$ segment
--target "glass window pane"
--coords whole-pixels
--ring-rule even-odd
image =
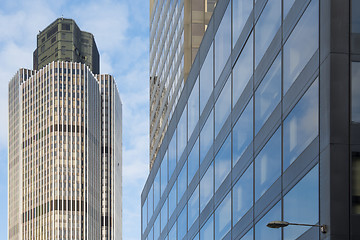
[[[283,147],[284,155],[284,171],[300,154],[318,135],[319,126],[318,125],[319,113],[318,80],[316,80],[303,96],[284,121],[284,143]]]
[[[252,10],[253,6],[253,1],[251,0],[233,0],[233,20],[232,18],[233,26],[233,46],[235,46],[236,42],[239,37],[248,18]]]
[[[215,36],[215,82],[217,82],[220,75],[230,55],[231,49],[231,4],[228,4],[227,10],[225,12],[218,29]]]
[[[305,12],[297,24],[284,46],[283,62],[284,70],[283,72],[284,76],[284,95],[296,79],[302,70],[318,48],[319,34],[319,17],[318,0],[313,0],[310,4]]]
[[[231,193],[230,191],[215,211],[215,238],[216,240],[220,240],[227,234],[231,227]]]
[[[148,240],[153,240],[154,238],[154,231],[152,227],[151,230],[149,232],[148,236]]]
[[[160,215],[159,213],[155,221],[154,226],[154,239],[158,240],[157,239],[159,238],[160,234]]]
[[[351,97],[352,103],[351,101],[352,111],[352,121],[360,123],[360,62],[352,62],[351,67]]]
[[[160,171],[158,171],[154,180],[154,209],[156,208],[158,203],[160,199]]]
[[[176,188],[177,182],[175,182],[169,194],[169,220],[174,211],[176,207],[177,203],[176,192]]]
[[[295,1],[296,0],[285,0],[283,1],[283,5],[284,11],[283,9],[284,13],[284,19],[285,19],[288,13]]]
[[[253,240],[254,239],[253,236],[253,228],[249,230],[240,240]]]
[[[213,90],[213,45],[211,45],[200,71],[200,114],[201,114]]]
[[[233,166],[236,166],[235,165],[253,139],[253,100],[251,99],[239,118],[233,128]]]
[[[200,240],[199,233],[191,240]]]
[[[351,184],[352,204],[352,213],[355,214],[360,214],[360,153],[358,152],[353,152],[352,155],[351,175]]]
[[[177,151],[178,149],[177,156],[178,156],[177,160],[179,160],[184,150],[187,143],[187,110],[186,105],[184,109],[178,124],[177,131],[177,138],[178,136],[177,143]]]
[[[281,240],[281,228],[276,229],[270,228],[266,226],[269,222],[274,221],[279,221],[281,218],[281,202],[279,202],[258,222],[256,223],[255,228],[255,239],[258,240],[270,240],[268,239],[275,240]]]
[[[190,184],[195,174],[199,168],[199,140],[197,139],[188,157],[188,185]]]
[[[352,13],[352,22],[351,24],[352,28],[352,32],[355,33],[360,33],[360,10],[359,12],[360,6],[360,0],[352,0],[352,7],[351,5]]]
[[[230,113],[231,109],[231,84],[230,75],[226,83],[221,92],[215,104],[215,137],[218,134]]]
[[[255,68],[262,58],[267,49],[277,32],[280,26],[281,22],[281,0],[269,0],[266,5],[255,27]]]
[[[206,155],[210,147],[212,146],[213,142],[213,138],[214,126],[213,121],[214,123],[213,115],[213,111],[211,111],[200,133],[200,164]]]
[[[143,234],[147,226],[147,199],[146,199],[143,206],[142,207],[142,232]]]
[[[266,121],[280,101],[281,97],[281,54],[279,54],[266,75],[257,89],[255,93],[255,135],[260,130],[262,126]]]
[[[231,168],[231,135],[229,134],[227,138],[215,157],[215,193],[226,177],[230,172]]]
[[[187,206],[186,204],[179,216],[177,221],[178,223],[178,238],[176,239],[182,240],[186,234],[187,232]]]
[[[168,236],[169,240],[174,239],[176,239],[177,235],[177,229],[176,227],[177,223],[175,222],[172,227],[170,231],[169,232]]]
[[[168,198],[164,203],[161,210],[161,232],[162,232],[167,223],[168,219],[167,218],[168,208],[167,204],[168,206],[167,202],[168,204]]]
[[[239,221],[252,206],[253,204],[253,166],[252,163],[240,178],[233,188],[233,227]]]
[[[172,138],[169,144],[168,150],[169,160],[169,179],[170,179],[175,169],[176,165],[176,132],[175,130]]]
[[[179,203],[181,199],[186,190],[187,186],[187,162],[185,162],[184,166],[182,168],[178,177],[178,201]]]
[[[281,128],[279,128],[274,134],[261,151],[255,159],[255,201],[257,201],[267,190],[275,181],[279,177],[281,173]]]
[[[317,165],[296,185],[285,195],[284,200],[284,220],[288,222],[301,223],[312,224],[316,224],[319,220],[319,181],[318,183],[319,175],[319,170]],[[302,234],[310,228],[310,227],[289,226],[284,229],[284,239],[288,240],[292,239],[296,239]]]
[[[214,231],[213,233],[214,227],[214,219],[212,214],[211,216],[203,226],[200,231],[200,240],[214,240]]]
[[[207,170],[200,182],[200,212],[203,210],[212,197],[214,192],[214,183],[213,185],[214,180],[214,176],[213,163],[212,163]]]
[[[188,139],[190,138],[193,131],[199,119],[199,78],[198,78],[195,83],[191,93],[189,97],[188,104]]]
[[[154,197],[153,190],[153,184],[149,191],[148,196],[148,221],[150,220],[153,214],[154,209],[153,200],[153,195]]]
[[[161,166],[161,197],[167,185],[168,181],[168,176],[167,171],[168,173],[167,164],[168,166],[167,161],[167,154],[165,154],[162,161]]]
[[[188,202],[188,228],[189,230],[195,221],[199,216],[199,186],[197,186],[197,187],[190,198]]]
[[[233,105],[234,107],[246,86],[249,80],[253,74],[253,34],[251,34],[246,43],[241,53],[241,54],[237,60],[233,69],[233,87],[232,91],[233,95]]]

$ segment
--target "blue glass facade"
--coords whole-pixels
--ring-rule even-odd
[[[326,15],[320,9],[327,9],[322,0],[224,0],[218,2],[176,107],[153,167],[144,188],[141,199],[142,209],[142,239],[298,239],[323,239],[319,229],[314,227],[290,227],[282,229],[272,229],[265,227],[268,222],[276,220],[313,224],[327,224],[336,214],[324,212],[332,210],[330,204],[334,199],[322,201],[330,195],[330,184],[332,177],[329,163],[337,153],[330,151],[329,155],[325,154],[332,140],[332,126],[329,122],[333,117],[330,110],[333,106],[333,101],[327,102],[332,93],[326,85],[331,79],[323,69],[321,43],[323,34],[320,26]],[[353,118],[357,118],[359,109],[353,104]],[[353,79],[358,78],[358,71],[353,67]],[[359,162],[356,154],[354,165]],[[352,178],[355,185],[359,180]],[[354,91],[353,98],[359,94]],[[350,81],[349,74],[345,81]],[[154,198],[159,194],[161,199]]]

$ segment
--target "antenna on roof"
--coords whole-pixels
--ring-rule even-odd
[[[63,20],[63,15],[62,13],[61,19]]]

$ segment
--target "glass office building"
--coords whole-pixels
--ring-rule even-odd
[[[360,19],[359,0],[346,1],[298,0],[225,0],[218,2],[172,116],[141,196],[142,216],[141,240],[164,239],[243,239],[359,239],[360,233],[360,190],[360,117],[359,72],[360,52],[359,27]],[[327,233],[321,233],[318,227],[291,226],[281,229],[266,228],[267,223],[274,220],[311,224],[325,224],[329,227]]]

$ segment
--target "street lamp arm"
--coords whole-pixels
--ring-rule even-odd
[[[305,226],[315,227],[319,227],[322,233],[326,233],[327,231],[327,227],[326,225],[310,224],[295,223],[291,223],[284,221],[272,221],[267,224],[267,227],[272,228],[282,228],[290,225]]]

